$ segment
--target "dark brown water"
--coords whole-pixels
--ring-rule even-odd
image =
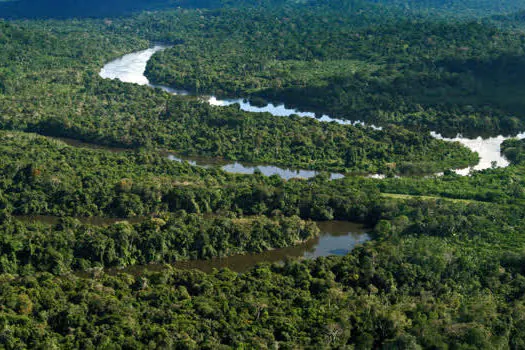
[[[179,269],[196,269],[205,272],[210,272],[214,269],[228,268],[239,273],[245,272],[258,264],[265,263],[276,263],[283,262],[287,259],[313,259],[319,257],[334,255],[346,255],[356,246],[371,239],[363,225],[350,222],[340,221],[317,222],[321,232],[320,236],[310,240],[302,244],[291,247],[266,251],[262,253],[254,254],[235,255],[227,258],[218,258],[207,260],[193,260],[174,263],[170,265]],[[113,274],[123,272],[138,275],[145,271],[159,271],[163,269],[164,265],[152,264],[153,265],[128,267],[123,269],[112,268],[106,271]]]
[[[364,226],[360,224],[344,221],[328,221],[324,222],[317,222],[321,232],[319,236],[296,246],[272,250],[256,254],[241,254],[223,258],[216,258],[208,260],[194,260],[177,262],[171,265],[179,269],[195,269],[210,273],[214,269],[228,268],[236,272],[244,272],[260,263],[276,263],[283,262],[287,259],[313,259],[319,257],[335,255],[346,255],[357,245],[361,244],[371,239]],[[77,218],[81,223],[99,226],[106,226],[122,221],[127,221],[131,223],[139,223],[145,219],[139,217],[126,219],[94,217],[86,217],[84,218]],[[118,268],[107,269],[106,272],[114,274],[124,272],[136,275],[144,271],[156,271],[164,269],[164,265],[152,264],[144,266],[133,266],[122,269]],[[60,221],[61,217],[41,215],[37,216],[15,216],[19,221],[57,225]],[[84,272],[79,275],[86,275]]]

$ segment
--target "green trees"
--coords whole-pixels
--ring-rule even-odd
[[[264,1],[265,6],[279,4],[280,9],[197,11],[179,10],[104,21],[85,21],[0,23],[0,242],[0,345],[6,348],[309,348],[520,348],[523,344],[524,237],[523,142],[508,140],[502,149],[513,164],[507,169],[489,169],[464,178],[448,172],[444,177],[371,179],[354,175],[331,182],[326,172],[310,180],[228,174],[216,168],[200,168],[167,160],[159,149],[325,170],[393,173],[441,170],[470,163],[476,158],[463,147],[431,139],[423,125],[465,130],[481,127],[512,131],[521,125],[519,94],[508,94],[501,86],[519,87],[521,83],[511,72],[520,72],[523,36],[475,23],[438,23],[401,21],[388,19],[369,26],[370,8],[346,1],[332,2],[334,8],[360,12],[347,18],[319,2]],[[106,60],[148,45],[138,37],[170,40],[176,47],[156,57],[148,68],[149,75],[204,91],[249,95],[262,105],[264,99],[284,99],[298,105],[327,108],[338,114],[396,124],[377,131],[292,117],[287,119],[244,113],[235,106],[216,108],[190,97],[173,97],[158,90],[99,79],[96,72]],[[206,259],[291,246],[320,234],[314,220],[356,220],[373,228],[374,239],[347,255],[256,266],[240,274],[223,268],[207,274],[174,268],[166,264],[194,259]],[[90,149],[77,142],[73,148],[58,140],[25,132],[67,137],[122,149]],[[47,224],[21,218],[21,214],[59,216]],[[480,92],[496,92],[481,103]],[[94,215],[103,225],[85,223]]]
[[[201,347],[274,346],[293,346],[338,348],[344,346],[398,348],[418,348],[456,346],[484,348],[520,343],[522,293],[518,281],[523,279],[519,265],[509,265],[505,258],[508,254],[479,254],[464,246],[434,238],[405,237],[398,242],[376,242],[356,250],[353,255],[258,267],[245,274],[235,274],[225,269],[208,274],[167,268],[160,272],[143,272],[135,276],[123,273],[113,276],[104,273],[85,278],[70,276],[55,278],[47,274],[15,278],[7,274],[1,275],[0,299],[4,307],[0,313],[4,345],[11,347],[52,342],[60,346],[83,344],[144,347],[153,344]],[[521,253],[516,253],[515,258],[523,258]]]
[[[515,139],[511,139],[505,141],[501,146],[501,151],[509,161],[515,164],[521,164],[525,158],[525,142],[522,140]]]
[[[524,129],[521,89],[523,37],[519,32],[502,30],[485,23],[458,21],[431,21],[392,15],[383,17],[375,13],[372,23],[364,23],[366,8],[358,14],[351,12],[344,16],[329,9],[293,8],[275,9],[247,9],[240,16],[237,10],[203,11],[197,24],[191,14],[177,12],[160,16],[166,20],[171,16],[181,22],[174,27],[165,25],[154,32],[144,29],[146,35],[161,39],[183,31],[185,40],[156,55],[149,61],[146,73],[151,80],[162,84],[194,91],[198,75],[199,92],[229,97],[245,97],[260,104],[266,101],[285,102],[290,106],[351,120],[360,120],[381,125],[396,124],[420,131],[422,126],[453,136],[459,133],[474,135],[481,133],[515,133]]]
[[[265,114],[246,113],[233,106],[221,108],[207,105],[195,98],[177,97],[145,87],[101,79],[95,75],[104,61],[132,47],[140,48],[146,43],[129,34],[120,34],[121,27],[115,24],[115,29],[100,29],[98,22],[85,22],[78,27],[68,22],[56,24],[55,34],[33,23],[31,29],[2,25],[6,37],[23,36],[19,41],[12,39],[7,43],[0,59],[8,67],[16,71],[16,78],[5,82],[12,85],[11,93],[0,96],[0,128],[5,129],[34,132],[54,137],[66,137],[101,145],[138,149],[142,148],[173,151],[184,155],[200,155],[252,162],[283,165],[301,168],[339,171],[378,172],[386,170],[389,163],[400,164],[394,171],[398,172],[405,168],[402,163],[412,164],[413,171],[442,171],[451,167],[464,167],[477,161],[476,156],[460,145],[445,142],[398,128],[388,127],[381,131],[365,128],[322,123],[306,118],[278,118]],[[28,56],[24,63],[11,63],[10,58],[20,54]],[[137,199],[130,195],[122,195],[121,201],[131,203]],[[86,34],[82,39],[74,34],[77,29]],[[135,213],[141,210],[137,203]]]
[[[0,223],[0,227],[2,234],[0,242],[0,273],[17,273],[29,275],[37,271],[48,271],[58,275],[63,275],[73,270],[84,270],[94,267],[123,267],[155,263],[160,264],[192,259],[206,259],[250,252],[256,253],[271,249],[286,247],[311,239],[319,234],[319,230],[315,223],[303,221],[297,217],[283,217],[270,219],[262,216],[234,219],[218,216],[213,218],[181,212],[176,215],[166,215],[162,218],[149,218],[140,223],[132,224],[125,221],[103,226],[94,226],[81,223],[74,219],[62,219],[56,224],[49,225],[40,223],[22,223],[9,216],[5,216]]]

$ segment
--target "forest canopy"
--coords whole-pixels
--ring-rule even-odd
[[[525,129],[523,13],[507,14],[523,7],[522,1],[319,1],[262,0],[50,1],[0,1],[0,39],[0,348],[232,349],[520,349],[525,347],[525,140],[509,138],[500,145],[508,167],[493,167],[461,176],[452,169],[476,164],[479,155],[458,143],[432,138],[430,130],[450,135],[515,135]],[[354,249],[342,245],[316,259],[288,259],[254,264],[241,272],[219,267],[206,273],[180,264],[200,261],[209,264],[241,254],[266,254],[319,240],[322,225],[336,220],[363,226],[368,234]],[[174,96],[160,89],[101,78],[98,71],[109,61],[160,42],[171,46],[149,60],[145,73],[152,82],[190,90],[189,96]],[[220,107],[206,104],[200,94],[247,98],[253,103],[285,102],[288,106],[381,126],[377,128],[329,123],[297,116],[285,117],[242,111],[239,105]],[[318,170],[317,175],[307,179],[229,173],[214,165],[204,167],[168,159],[167,153]],[[333,180],[329,172],[342,172],[346,176]],[[369,177],[380,172],[385,178]]]

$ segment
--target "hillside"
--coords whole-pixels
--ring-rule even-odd
[[[508,13],[525,8],[525,0],[501,0],[497,1],[487,0],[371,0],[369,1],[387,6],[392,6],[415,12],[426,14],[439,14],[447,16],[462,17],[483,17],[501,13]]]
[[[220,5],[218,0],[154,0],[150,1],[146,0],[113,0],[109,1],[101,0],[20,0],[11,2],[0,2],[0,17],[13,19],[20,18],[64,18],[105,17],[124,16],[143,11],[150,11],[181,7],[215,7]]]

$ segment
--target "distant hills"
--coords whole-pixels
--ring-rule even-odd
[[[400,7],[407,10],[425,12],[429,12],[453,15],[458,16],[475,16],[479,17],[488,16],[496,14],[508,13],[525,9],[525,0],[369,0],[379,4]]]
[[[378,4],[384,7],[390,7],[412,13],[449,15],[468,17],[483,17],[514,12],[525,9],[525,0],[26,0],[10,1],[0,0],[0,18],[59,18],[82,17],[109,17],[127,15],[137,12],[146,10],[150,11],[181,7],[190,8],[216,8],[226,6],[280,6],[284,5],[293,6],[316,6],[331,7],[335,9],[341,9],[354,8],[358,6]]]
[[[58,18],[81,17],[106,17],[126,15],[136,12],[147,10],[160,10],[168,8],[185,7],[213,7],[220,6],[220,0],[20,0],[16,1],[4,2],[0,1],[0,18]]]
[[[319,6],[325,8],[331,8],[338,11],[344,11],[364,7],[372,7],[376,5],[367,0],[239,0],[22,0],[6,1],[0,0],[0,18],[12,19],[25,18],[46,18],[103,17],[123,16],[142,11],[151,11],[182,7],[187,8],[253,7],[273,7],[290,6],[294,7],[309,6]]]

